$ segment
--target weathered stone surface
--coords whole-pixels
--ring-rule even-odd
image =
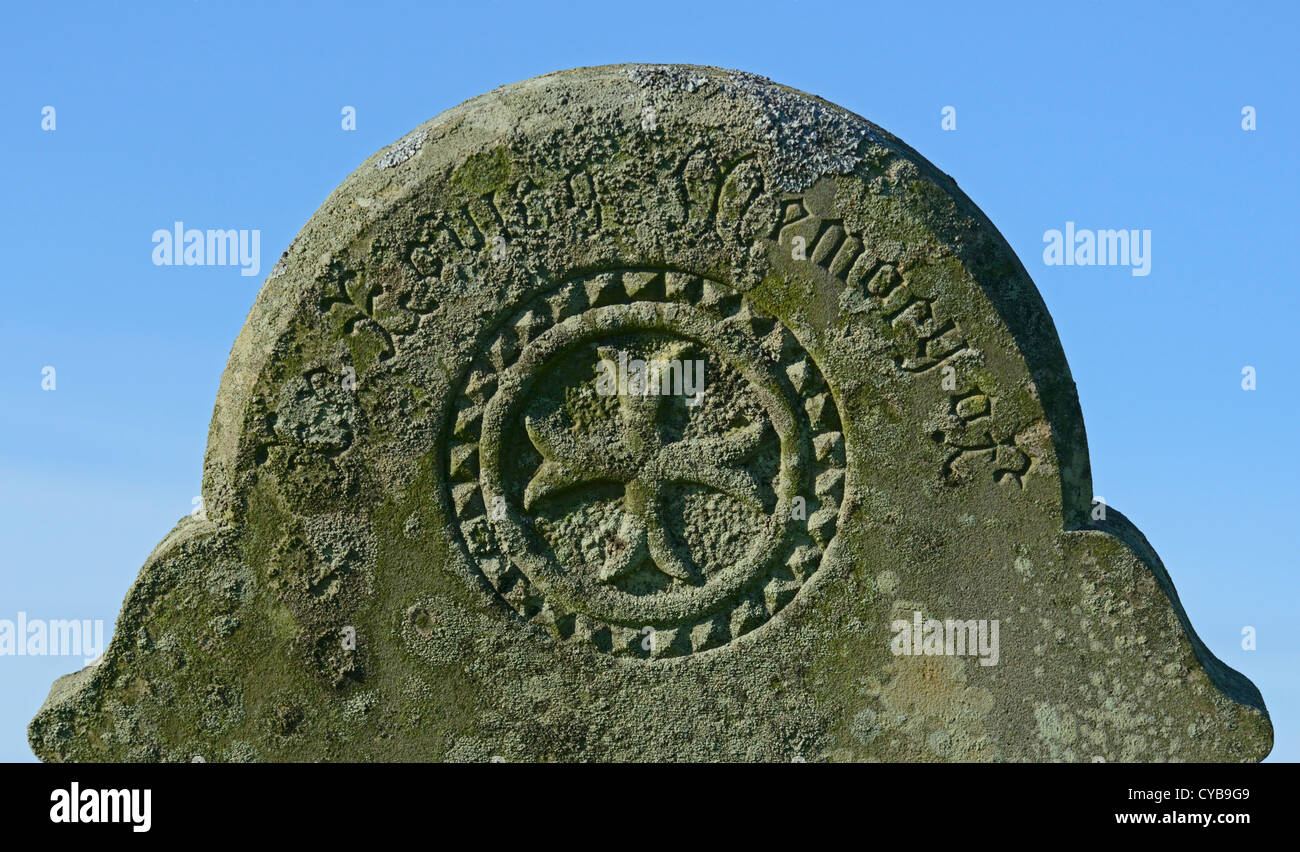
[[[1140,533],[1117,512],[1093,521],[1088,453],[1075,390],[1052,323],[1029,277],[998,233],[950,179],[888,133],[835,106],[748,74],[698,67],[617,66],[562,72],[504,87],[442,114],[365,163],[332,194],[273,269],[231,354],[212,420],[203,486],[206,517],[183,519],[150,556],[128,597],[104,661],[57,682],[29,732],[43,760],[579,760],[583,759],[888,760],[1259,760],[1271,749],[1272,729],[1255,686],[1214,658],[1191,630],[1164,567]],[[600,365],[621,358],[704,362],[703,396],[600,393]],[[895,654],[913,619],[997,622],[997,654]]]

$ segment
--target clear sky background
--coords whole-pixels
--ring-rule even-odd
[[[955,179],[1000,229],[1033,276],[1054,318],[1078,388],[1089,439],[1095,492],[1136,522],[1163,557],[1194,625],[1211,650],[1260,686],[1277,729],[1273,760],[1300,760],[1300,582],[1297,578],[1298,293],[1297,270],[1298,7],[1292,3],[860,3],[782,2],[475,3],[88,3],[7,6],[0,41],[0,233],[5,311],[0,312],[0,618],[98,618],[111,627],[143,560],[198,495],[204,446],[221,370],[258,288],[276,258],[332,189],[365,158],[427,118],[499,85],[568,67],[624,62],[689,62],[749,70],[841,104],[895,133]],[[194,227],[261,229],[262,274],[243,278],[237,268],[155,267],[151,234],[179,219]],[[1082,227],[1151,229],[1152,274],[1135,278],[1125,268],[1046,267],[1042,234],[1068,221]],[[82,665],[75,657],[0,657],[0,761],[33,760],[24,731],[55,678]],[[356,108],[357,130],[340,129],[343,106]],[[940,129],[943,107],[956,107],[957,130]],[[42,391],[42,367],[57,369],[57,390]],[[41,130],[41,109],[56,107],[56,130]],[[1242,130],[1242,107],[1256,108],[1257,130]],[[1242,627],[1256,628],[1257,650],[1242,650]],[[1240,387],[1246,365],[1257,369],[1257,390]]]

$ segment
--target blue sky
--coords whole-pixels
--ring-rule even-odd
[[[954,178],[1000,229],[1032,274],[1053,316],[1076,380],[1088,432],[1095,491],[1137,523],[1162,555],[1194,624],[1214,653],[1255,680],[1272,712],[1277,738],[1272,760],[1300,760],[1300,585],[1296,572],[1298,455],[1287,439],[1300,411],[1294,336],[1300,311],[1296,274],[1297,9],[1294,4],[843,4],[783,0],[777,3],[422,4],[142,3],[9,7],[0,52],[0,162],[8,203],[0,207],[7,311],[0,315],[0,616],[103,619],[110,627],[143,559],[198,495],[204,444],[221,370],[263,276],[324,198],[364,158],[440,111],[497,86],[561,68],[621,62],[689,62],[750,70],[840,104],[894,132]],[[154,267],[151,234],[178,219],[196,227],[261,229],[262,274],[243,278],[236,267]],[[1151,229],[1151,274],[1135,278],[1126,268],[1044,266],[1043,233],[1069,221],[1081,228]],[[24,730],[54,678],[81,665],[75,658],[0,656],[0,760],[32,760]],[[356,131],[339,127],[344,105],[357,109]],[[56,391],[41,390],[44,366],[56,367]],[[42,131],[42,106],[55,106],[56,129]],[[956,108],[956,130],[941,129],[943,107]],[[1242,130],[1244,106],[1254,106],[1257,130]],[[1240,387],[1247,365],[1256,368],[1257,390]],[[1257,631],[1257,649],[1242,650],[1241,630]]]

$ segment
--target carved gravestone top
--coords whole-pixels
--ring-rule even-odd
[[[103,662],[60,680],[29,730],[43,760],[443,760],[716,759],[761,760],[1261,760],[1273,731],[1257,689],[1210,654],[1191,629],[1163,566],[1139,532],[1114,510],[1094,513],[1085,436],[1074,387],[1052,323],[1031,280],[999,234],[951,180],[890,134],[835,106],[746,73],[691,66],[612,66],[557,73],[498,89],[442,114],[361,165],[328,199],[272,270],[229,357],[209,434],[201,516],[183,519],[144,564]]]

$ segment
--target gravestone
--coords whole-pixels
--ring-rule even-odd
[[[1273,732],[1259,692],[1197,639],[1156,552],[1121,514],[1093,501],[1085,436],[1074,385],[1050,317],[1029,276],[993,226],[950,179],[893,136],[841,108],[750,74],[702,67],[629,65],[564,71],[501,88],[440,115],[367,161],[330,196],[273,268],[232,351],[216,402],[205,462],[202,513],[182,520],[144,563],[101,662],[57,681],[28,734],[42,760],[653,760],[1256,761],[1270,752]]]

